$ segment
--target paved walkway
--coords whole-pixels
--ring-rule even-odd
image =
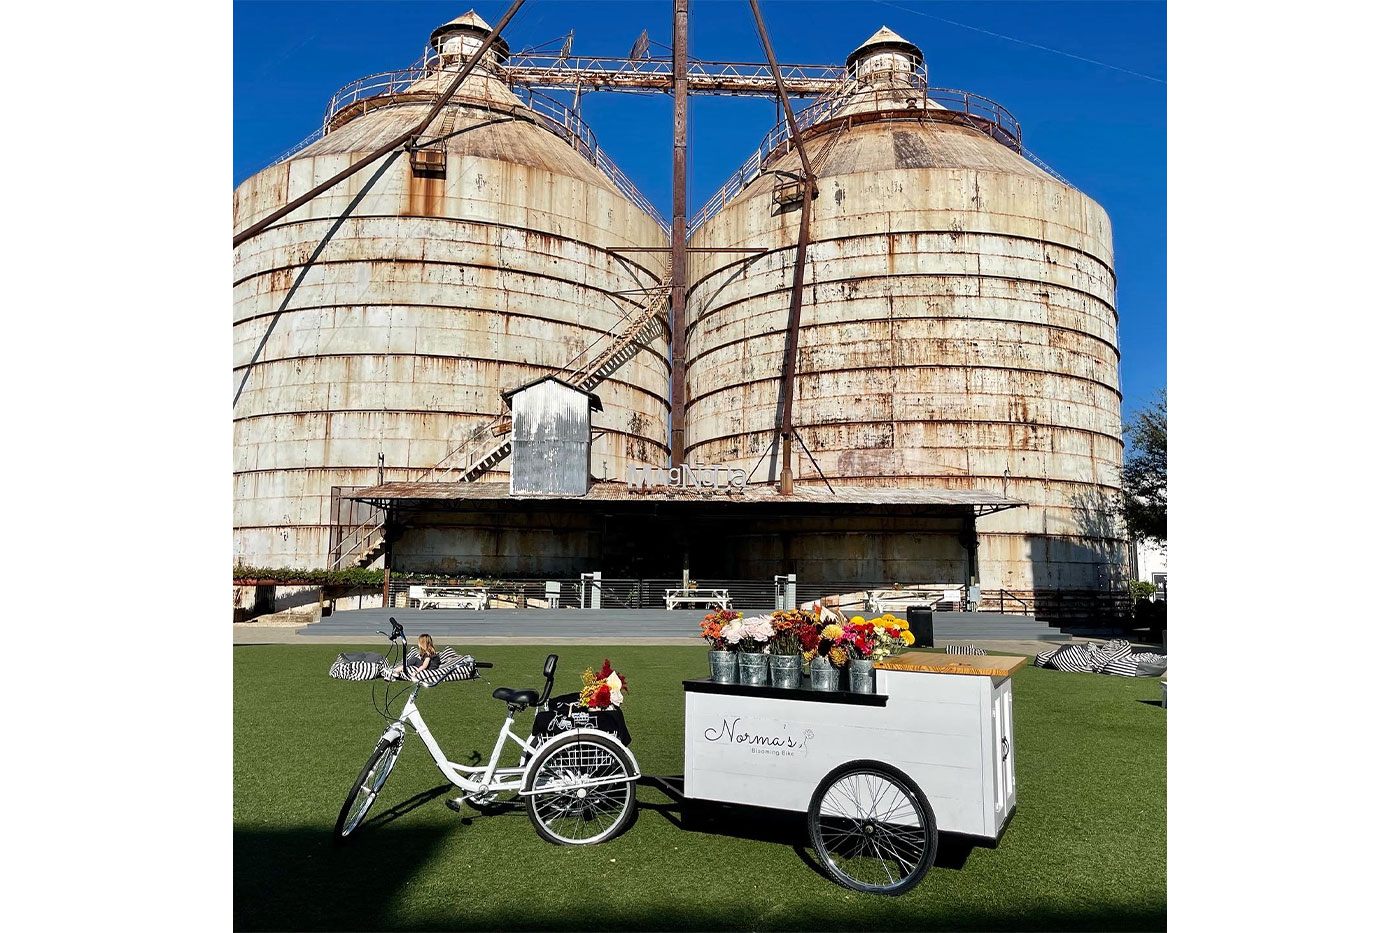
[[[493,610],[481,612],[444,610],[370,609],[338,612],[324,619],[284,614],[257,622],[234,624],[233,642],[240,645],[277,644],[384,645],[386,639],[377,631],[389,631],[388,619],[392,614],[412,636],[427,630],[442,644],[479,646],[523,644],[594,645],[703,645],[697,631],[704,610]],[[935,616],[935,648],[952,643],[972,643],[989,651],[1033,655],[1053,645],[1089,639],[1071,636],[1034,619],[990,613],[940,613]]]

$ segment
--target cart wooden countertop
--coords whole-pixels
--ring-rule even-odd
[[[876,663],[875,667],[880,669],[978,675],[999,677],[1010,676],[1012,672],[1025,664],[1027,659],[1023,656],[950,655],[931,651],[919,651],[915,650],[893,656]]]

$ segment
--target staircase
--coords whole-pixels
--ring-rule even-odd
[[[647,290],[648,294],[641,309],[629,318],[622,330],[613,335],[602,351],[590,358],[579,356],[580,362],[567,364],[555,373],[559,378],[589,393],[660,335],[663,331],[662,320],[670,299],[672,284],[672,273],[669,261],[660,282]]]

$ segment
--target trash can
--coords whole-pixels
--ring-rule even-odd
[[[909,628],[915,639],[914,646],[919,647],[933,647],[934,642],[933,611],[931,605],[910,605],[907,610],[907,620]]]

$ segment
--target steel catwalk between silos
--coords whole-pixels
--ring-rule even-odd
[[[1124,586],[1125,540],[1112,506],[1120,486],[1122,439],[1113,255],[1109,219],[1100,205],[1022,157],[1015,123],[956,112],[956,97],[937,103],[918,81],[920,54],[912,45],[883,29],[851,57],[852,85],[808,114],[804,141],[817,166],[820,193],[814,204],[793,407],[797,431],[832,484],[984,489],[1029,502],[1029,506],[980,519],[980,583],[1016,592],[1113,591]],[[756,258],[697,252],[691,259],[687,306],[687,461],[760,465],[757,478],[777,480],[776,450],[761,464],[779,425],[782,361],[799,212],[779,190],[800,167],[796,152],[777,147],[760,174],[692,234],[692,246],[762,247]],[[915,566],[924,542],[828,540],[816,533],[791,546],[807,572],[833,579],[905,579],[896,568]],[[824,482],[799,446],[793,464],[800,485]],[[961,559],[955,544],[933,562]]]
[[[607,253],[610,246],[665,247],[669,237],[657,221],[593,163],[590,133],[568,113],[553,121],[527,108],[494,75],[484,59],[425,134],[447,139],[416,160],[403,151],[387,156],[234,249],[234,559],[249,566],[321,568],[327,559],[331,488],[368,485],[382,481],[413,480],[501,410],[500,393],[562,367],[594,347],[643,305],[640,290],[660,283],[666,258],[662,252]],[[472,16],[433,33],[439,56],[423,71],[335,102],[325,138],[244,181],[234,192],[233,228],[240,231],[419,121],[487,30]],[[595,390],[603,402],[592,459],[596,476],[620,477],[627,463],[667,461],[668,336],[664,333]],[[436,566],[452,570],[456,556],[445,553]]]

